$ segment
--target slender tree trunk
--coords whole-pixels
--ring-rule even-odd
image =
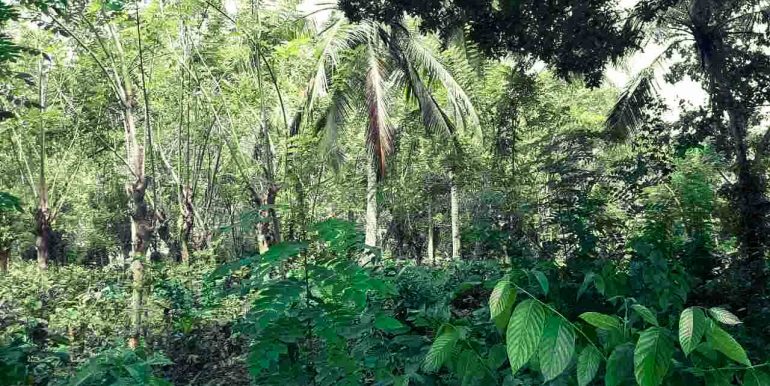
[[[0,273],[5,274],[7,274],[9,265],[10,252],[10,248],[4,248],[0,249]]]
[[[45,166],[46,160],[46,136],[45,127],[43,121],[43,115],[46,106],[45,89],[46,81],[42,57],[39,62],[39,83],[38,94],[40,106],[40,119],[38,127],[39,131],[39,141],[40,151],[38,205],[35,218],[36,220],[36,246],[38,266],[42,270],[47,269],[49,259],[50,245],[50,215]]]
[[[143,261],[147,258],[146,254],[153,229],[153,225],[149,207],[146,201],[145,150],[143,145],[138,143],[133,109],[134,97],[127,70],[124,64],[123,75],[123,112],[127,157],[132,169],[129,173],[129,181],[126,186],[126,191],[129,198],[129,206],[131,210],[131,256],[132,260],[131,271],[133,276],[132,315],[132,326],[128,344],[131,349],[138,347],[140,337],[144,295],[143,282]],[[116,46],[120,47],[118,36],[113,34]],[[122,47],[119,51],[123,59]]]
[[[377,186],[377,179],[375,167],[373,161],[367,162],[367,178],[366,201],[365,234],[365,244],[368,246],[377,247],[377,230],[378,226],[377,221],[377,204],[376,200]]]
[[[452,258],[456,260],[461,259],[460,221],[459,216],[459,206],[458,189],[456,183],[454,172],[450,170],[449,172],[450,190],[450,204],[452,243]]]
[[[138,347],[141,334],[142,324],[143,300],[143,287],[144,269],[140,258],[135,258],[131,266],[132,278],[131,328],[129,340],[128,344],[130,348],[134,349]]]
[[[44,201],[41,197],[40,203],[35,216],[36,220],[36,239],[35,243],[37,256],[38,267],[42,270],[47,269],[49,260],[50,250],[50,225],[48,219],[48,213],[47,200]]]
[[[274,207],[277,195],[281,187],[276,184],[270,184],[266,192],[262,193],[257,192],[254,188],[250,188],[252,197],[253,206],[258,208],[260,218],[270,220],[261,222],[257,227],[257,244],[259,253],[263,253],[267,251],[269,247],[281,241],[280,232],[280,222]]]
[[[435,263],[434,240],[434,231],[433,216],[432,203],[428,203],[428,222],[427,245],[427,262],[431,263],[431,264]]]
[[[189,263],[190,259],[190,246],[191,238],[194,227],[194,209],[192,199],[192,190],[189,186],[179,187],[182,191],[180,199],[181,218],[180,235],[180,253],[182,262]]]

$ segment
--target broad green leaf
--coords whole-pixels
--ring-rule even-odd
[[[579,317],[591,325],[600,329],[609,330],[621,330],[621,323],[619,319],[615,316],[607,315],[595,312],[587,312],[580,315]]]
[[[602,359],[601,354],[594,346],[588,344],[581,352],[577,360],[577,377],[579,386],[587,386],[594,378],[598,370]]]
[[[748,369],[745,373],[743,379],[743,386],[770,386],[770,375],[763,371],[756,369]]]
[[[704,313],[700,308],[691,307],[682,311],[679,322],[679,342],[686,356],[688,355],[695,349],[702,339],[706,328],[706,321]]]
[[[491,369],[495,370],[502,366],[505,362],[507,358],[506,347],[502,344],[496,344],[489,349],[488,356],[486,360],[487,366]]]
[[[714,349],[722,353],[731,359],[746,366],[750,366],[751,364],[743,347],[730,335],[715,323],[710,322],[707,331],[707,339]]]
[[[376,328],[388,332],[395,332],[403,330],[406,326],[396,319],[390,316],[386,315],[379,315],[375,320],[374,324]]]
[[[560,375],[567,367],[570,363],[575,350],[575,333],[572,325],[558,316],[553,315],[548,318],[545,325],[538,352],[539,356],[540,368],[546,382],[550,381]]]
[[[544,294],[544,295],[548,295],[549,291],[549,284],[548,280],[546,276],[543,272],[536,270],[531,270],[531,272],[535,278],[538,282]]]
[[[708,311],[711,316],[720,323],[728,325],[737,325],[742,323],[739,318],[730,312],[723,308],[719,307],[711,307]]]
[[[590,272],[586,274],[582,283],[578,290],[576,297],[577,300],[581,299],[580,298],[585,292],[590,284],[594,279],[596,273]]]
[[[265,253],[261,255],[261,260],[269,262],[279,262],[298,255],[307,248],[307,244],[303,243],[283,242],[271,246]]]
[[[636,380],[640,386],[657,386],[661,384],[669,369],[674,351],[673,343],[664,330],[658,327],[651,327],[641,333],[637,342],[634,352],[634,371]]]
[[[515,374],[521,367],[525,365],[536,351],[542,335],[544,327],[546,315],[545,309],[537,302],[531,299],[527,299],[518,304],[514,310],[506,331],[507,352],[512,372]]]
[[[705,373],[705,382],[706,386],[731,386],[732,384],[733,373],[728,371],[721,370],[719,371],[710,371]]]
[[[634,347],[632,343],[626,343],[616,347],[610,355],[607,361],[605,375],[605,386],[617,386],[623,383],[632,382],[634,381]]]
[[[460,335],[456,328],[447,325],[439,331],[442,331],[433,342],[423,363],[424,370],[428,372],[433,372],[439,370],[443,365],[452,355],[457,342],[459,339]]]
[[[471,350],[466,349],[459,354],[457,362],[457,366],[453,368],[461,380],[461,386],[471,385],[475,384],[474,380],[484,376],[483,364],[480,362],[477,354]]]
[[[637,312],[645,322],[655,326],[659,326],[657,319],[655,315],[651,310],[644,306],[640,304],[635,304],[631,306],[633,310]]]
[[[489,299],[489,305],[491,318],[499,329],[504,331],[507,324],[516,299],[517,293],[511,282],[506,279],[503,279],[496,284]]]

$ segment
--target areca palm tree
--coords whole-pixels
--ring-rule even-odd
[[[365,232],[367,245],[375,246],[377,242],[377,223],[376,194],[377,182],[386,175],[387,158],[392,152],[396,132],[390,118],[392,98],[396,90],[405,91],[408,104],[417,107],[423,125],[433,134],[449,140],[455,147],[457,130],[466,128],[479,129],[479,121],[471,100],[458,80],[434,52],[424,37],[402,22],[389,25],[368,21],[352,24],[339,17],[326,28],[317,52],[315,70],[308,84],[305,105],[294,121],[294,126],[299,128],[304,114],[313,111],[322,95],[330,94],[330,102],[316,125],[322,132],[321,150],[327,159],[338,159],[340,155],[337,143],[340,129],[353,112],[362,111],[366,117],[366,145],[368,149]],[[453,248],[459,255],[459,225],[456,244]],[[457,214],[457,208],[453,208],[452,214]]]
[[[736,210],[741,246],[748,261],[746,265],[753,283],[760,286],[766,276],[764,258],[767,250],[768,218],[770,203],[765,196],[765,159],[770,150],[770,130],[766,131],[756,143],[750,140],[749,127],[759,116],[761,107],[770,103],[770,58],[766,53],[770,45],[770,0],[679,0],[659,10],[654,27],[649,29],[651,37],[663,47],[660,54],[632,80],[615,105],[607,121],[611,130],[624,131],[639,126],[646,102],[658,97],[659,91],[655,80],[663,71],[679,80],[684,73],[701,82],[709,97],[709,114],[719,122],[717,130],[710,134],[726,145],[721,151],[734,161],[735,182],[731,184],[732,200]],[[672,64],[668,59],[677,56],[681,59]]]

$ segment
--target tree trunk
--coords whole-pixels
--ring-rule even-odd
[[[430,202],[428,205],[428,222],[427,245],[427,262],[431,264],[435,264],[434,239],[434,231],[433,216],[432,205]]]
[[[132,277],[132,296],[131,319],[131,329],[128,344],[130,348],[135,349],[138,347],[141,334],[142,324],[143,300],[143,265],[140,258],[135,258],[131,265]]]
[[[49,260],[50,248],[50,233],[49,212],[47,206],[47,200],[44,201],[41,197],[40,207],[37,209],[35,218],[36,220],[36,227],[35,231],[36,237],[35,245],[36,247],[38,267],[42,270],[47,269]]]
[[[192,190],[189,186],[179,187],[182,191],[180,197],[180,214],[181,218],[180,235],[180,252],[182,262],[189,263],[190,259],[190,246],[191,238],[194,227],[194,211],[192,199]]]
[[[38,208],[35,215],[36,225],[36,246],[38,266],[42,270],[47,269],[49,259],[50,245],[50,215],[45,167],[46,161],[46,132],[42,117],[46,106],[46,95],[45,90],[46,80],[44,68],[43,59],[39,60],[39,83],[38,93],[40,108],[39,106],[41,116],[38,127],[40,152],[38,184],[39,189],[38,196]]]
[[[257,227],[257,243],[259,254],[265,253],[271,246],[281,241],[280,230],[280,220],[275,209],[275,204],[277,195],[281,187],[276,184],[270,184],[266,193],[259,193],[251,187],[252,200],[253,204],[258,210],[261,219],[268,219],[268,221],[261,221]]]
[[[367,178],[366,201],[365,234],[365,242],[366,246],[377,247],[377,202],[376,198],[377,188],[377,179],[375,167],[373,161],[367,162]]]
[[[459,202],[457,185],[456,184],[454,172],[450,170],[449,172],[450,190],[450,202],[451,222],[452,244],[452,258],[456,260],[460,259],[461,255],[460,225],[459,214]]]
[[[141,334],[141,325],[144,295],[143,280],[143,261],[147,258],[146,254],[153,228],[153,224],[150,215],[149,207],[146,201],[145,154],[143,146],[137,143],[135,126],[130,93],[124,107],[124,119],[127,154],[132,169],[130,177],[131,181],[126,186],[131,212],[131,257],[133,261],[131,265],[133,294],[132,295],[132,315],[131,320],[132,326],[128,343],[129,347],[133,349],[138,347]]]
[[[8,270],[10,254],[10,249],[8,248],[2,248],[4,249],[0,249],[0,273],[5,274],[7,274]]]

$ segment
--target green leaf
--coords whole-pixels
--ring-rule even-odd
[[[594,346],[588,344],[581,352],[577,360],[577,377],[579,386],[586,386],[593,380],[597,373],[602,359],[601,354]]]
[[[743,386],[770,386],[770,376],[765,372],[755,369],[748,369],[745,373],[743,379]]]
[[[733,373],[728,371],[722,370],[716,371],[710,371],[705,373],[705,382],[706,386],[732,386]]]
[[[588,323],[597,328],[605,330],[614,330],[621,331],[621,323],[619,319],[615,316],[607,315],[595,312],[587,312],[580,315],[579,317]]]
[[[607,361],[605,376],[605,386],[617,386],[625,382],[634,382],[634,346],[630,343],[626,343],[618,346],[612,351]]]
[[[497,369],[504,364],[507,358],[506,347],[502,344],[496,344],[489,349],[488,356],[486,360],[487,366],[491,369]]]
[[[9,193],[0,191],[0,211],[9,211],[14,210],[19,212],[23,212],[21,205],[20,199],[17,197]]]
[[[376,328],[388,332],[396,332],[404,330],[406,326],[396,319],[390,316],[386,315],[379,315],[375,320],[374,324]]]
[[[527,363],[536,350],[543,332],[546,315],[545,309],[537,302],[531,299],[527,299],[518,304],[514,310],[507,328],[506,336],[507,346],[507,351],[511,369],[514,374],[523,366]]]
[[[720,323],[728,325],[737,325],[743,323],[735,315],[723,308],[719,307],[711,307],[708,311],[711,316]]]
[[[500,330],[504,330],[508,323],[512,309],[516,299],[517,293],[515,288],[510,281],[503,279],[496,284],[489,299],[489,305],[491,317],[495,324]]]
[[[661,384],[669,369],[674,351],[673,343],[664,330],[658,327],[651,327],[640,334],[634,353],[634,371],[637,382],[641,386],[657,386]]]
[[[707,339],[714,349],[722,353],[731,359],[746,366],[750,366],[751,364],[743,347],[730,335],[715,323],[709,321],[709,326],[707,329]]]
[[[690,354],[695,349],[702,339],[706,328],[706,321],[704,313],[700,308],[691,307],[682,311],[679,322],[679,342],[686,356]]]
[[[544,377],[546,382],[550,381],[560,375],[567,367],[570,363],[575,350],[575,333],[571,324],[567,322],[560,317],[553,315],[547,319],[539,347],[539,355],[540,369]]]
[[[590,273],[586,274],[582,283],[578,290],[576,298],[578,301],[580,298],[585,292],[586,291],[596,275],[596,274],[592,272],[588,272]]]
[[[308,245],[304,243],[283,242],[271,246],[265,253],[260,256],[263,261],[272,262],[279,262],[298,255],[308,247]]]
[[[447,325],[439,331],[443,330],[433,342],[423,362],[423,369],[428,372],[433,372],[439,370],[443,365],[452,355],[457,342],[459,339],[460,335],[458,330],[452,326]]]
[[[548,295],[549,291],[549,283],[547,278],[545,274],[542,272],[538,270],[532,270],[530,271],[538,282],[544,294],[544,295]]]
[[[644,306],[640,304],[635,304],[631,306],[633,310],[637,312],[645,322],[646,322],[657,327],[659,326],[657,319],[655,315],[651,310]]]

